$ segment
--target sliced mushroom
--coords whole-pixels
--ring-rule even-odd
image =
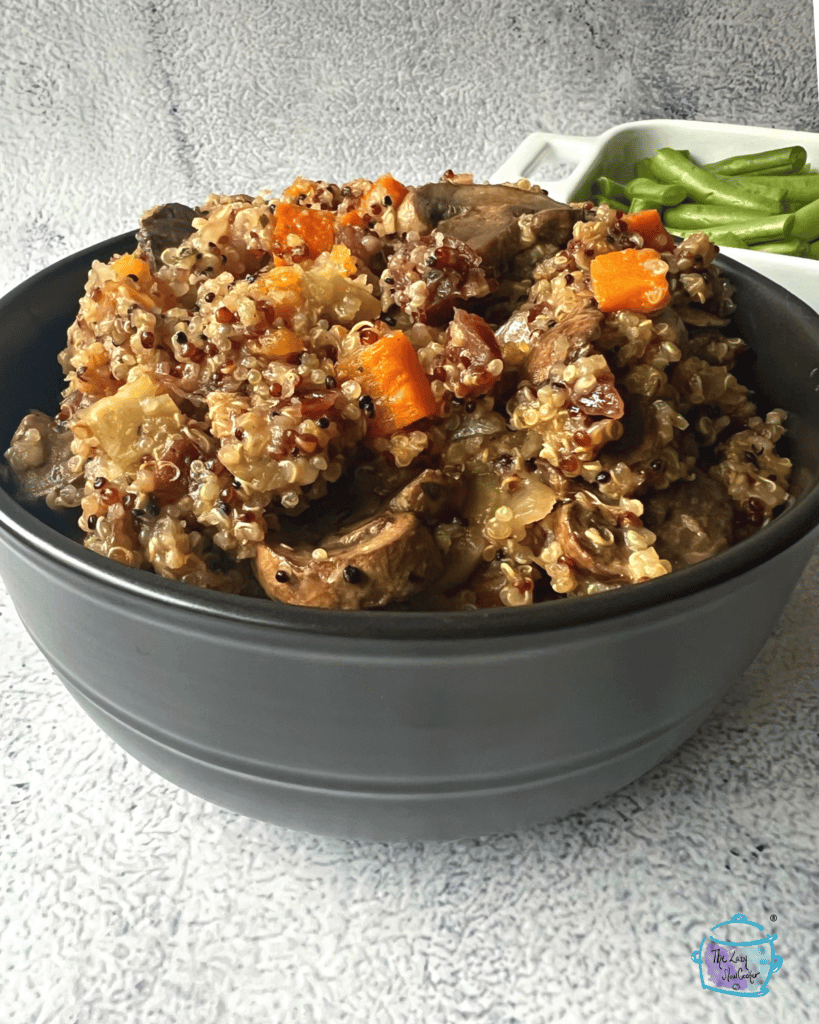
[[[571,237],[574,223],[582,216],[582,211],[551,199],[545,192],[522,189],[507,185],[462,183],[442,181],[411,189],[399,208],[399,223],[403,229],[411,228],[424,234],[436,228],[466,244],[479,255],[485,268],[494,268],[536,243],[549,243],[562,248]]]
[[[580,491],[571,499],[558,507],[554,523],[554,532],[565,556],[581,570],[598,579],[626,582],[632,579],[629,561],[634,549],[627,541],[629,531],[642,527],[641,520],[629,509],[605,503],[589,492]]]
[[[257,578],[269,597],[286,603],[306,606],[341,609],[375,608],[401,601],[429,587],[443,573],[443,556],[430,532],[417,516],[408,512],[383,512],[360,523],[345,532],[326,538],[318,549],[312,545],[295,547],[279,542],[259,545],[255,566]]]
[[[603,314],[595,308],[585,308],[575,312],[544,330],[542,316],[537,316],[532,323],[532,347],[527,363],[527,369],[531,380],[537,387],[549,379],[554,365],[565,366],[597,350],[592,343],[599,337]]]
[[[390,502],[390,510],[396,513],[411,512],[433,525],[440,521],[443,516],[459,513],[467,494],[466,481],[460,472],[428,469],[421,473],[398,493]]]
[[[55,419],[39,411],[32,411],[22,420],[13,437],[6,458],[15,475],[18,501],[33,502],[48,495],[60,492],[63,499],[71,493],[68,489],[81,482],[82,472],[72,472],[67,468],[71,455],[71,444],[74,435],[70,430],[59,425]],[[77,499],[70,504],[80,505],[81,489],[75,492]]]
[[[644,522],[657,535],[656,548],[660,557],[668,559],[675,569],[700,562],[729,547],[734,541],[734,520],[733,511],[724,485],[697,468],[693,480],[684,480],[654,494],[646,501]]]
[[[146,211],[141,217],[139,230],[137,234],[137,243],[146,252],[151,270],[155,272],[160,268],[162,253],[169,248],[177,248],[193,233],[193,221],[199,212],[181,203],[170,203],[156,206]]]

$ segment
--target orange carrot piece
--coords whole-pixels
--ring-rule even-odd
[[[675,244],[663,223],[659,213],[655,208],[642,211],[624,214],[622,218],[629,231],[639,234],[643,239],[644,245],[659,252],[666,252],[673,251]]]
[[[275,316],[281,317],[288,326],[292,326],[295,315],[304,302],[303,289],[304,273],[300,266],[293,264],[284,264],[259,274],[255,285],[264,296],[266,303],[272,306]]]
[[[288,328],[282,327],[274,330],[269,333],[248,342],[247,347],[252,354],[262,355],[269,359],[281,359],[289,355],[304,351],[304,343],[296,333]]]
[[[597,256],[591,261],[590,270],[592,290],[600,310],[604,312],[623,311],[646,313],[657,311],[670,303],[670,294],[666,276],[668,267],[654,248],[617,250]]]
[[[111,263],[112,270],[113,268],[118,276],[124,278],[130,276],[136,277],[141,285],[149,285],[151,281],[151,273],[148,262],[130,254],[126,254],[119,257]]]
[[[371,345],[363,346],[355,357],[355,369],[359,369],[358,377],[365,392],[373,399],[375,410],[373,429],[376,434],[387,434],[436,413],[437,409],[429,381],[422,368],[412,344],[403,332],[397,331],[381,338]]]
[[[292,248],[287,238],[292,235],[298,236],[307,247],[309,258],[314,259],[322,252],[330,250],[335,240],[333,212],[325,210],[317,210],[288,203],[279,203],[275,208],[273,238],[283,251],[288,251]]]
[[[376,179],[360,199],[357,207],[350,211],[342,217],[341,222],[344,225],[362,226],[371,215],[371,204],[390,205],[397,207],[402,202],[408,191],[406,187],[389,174],[385,174]],[[384,199],[389,196],[389,202],[385,204]]]

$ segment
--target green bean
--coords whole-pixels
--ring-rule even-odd
[[[819,241],[815,241],[809,244],[809,258],[819,259]]]
[[[734,156],[716,162],[703,165],[703,169],[715,174],[728,175],[763,173],[770,174],[772,168],[787,168],[781,172],[776,171],[772,173],[796,173],[805,165],[807,158],[806,150],[801,146],[792,146],[749,154]]]
[[[632,200],[639,199],[647,201],[656,206],[675,206],[683,202],[687,196],[686,190],[682,185],[670,184],[647,178],[638,177],[629,182],[626,188],[626,196]]]
[[[749,179],[759,176],[785,176],[799,172],[793,171],[790,165],[785,164],[774,167],[764,168],[758,171],[748,171],[742,176]],[[740,175],[729,175],[724,172],[715,172],[733,179]]]
[[[605,196],[601,194],[596,194],[592,198],[596,206],[606,205],[613,209],[618,210],[623,212],[627,212],[629,208],[627,205],[613,198]]]
[[[651,157],[638,160],[634,166],[634,178],[649,178],[656,181],[657,180],[654,176],[651,170]]]
[[[787,240],[777,241],[752,245],[753,249],[770,253],[803,257],[809,255],[810,245],[802,239],[792,238]]]
[[[684,229],[683,236],[686,238],[693,234],[700,232],[707,234],[709,238],[714,244],[722,246],[728,246],[736,248],[749,248],[748,244],[731,232],[727,231],[723,231],[711,230],[706,227],[701,227],[696,231],[688,229]]]
[[[786,178],[767,176],[763,180],[762,176],[751,175],[730,177],[718,175],[721,181],[732,187],[739,187],[748,193],[755,194],[784,203],[787,197]]]
[[[621,196],[625,197],[626,193],[626,187],[613,179],[605,176],[601,176],[596,179],[600,194],[611,197]]]
[[[683,185],[691,198],[700,203],[714,203],[742,208],[751,216],[754,212],[779,213],[782,209],[782,202],[762,195],[756,192],[752,193],[726,183],[710,172],[696,166],[677,152],[668,148],[661,148],[652,160],[652,169],[659,180]]]
[[[631,199],[628,210],[629,213],[634,213],[652,209],[658,210],[660,206],[650,200],[639,197],[636,197]]]
[[[724,247],[728,247],[744,249],[751,248],[747,243],[732,232],[718,232],[706,232],[713,244]]]
[[[729,232],[747,244],[759,243],[790,238],[792,232],[795,214],[781,214],[767,217],[758,217],[751,219],[735,219],[734,222],[690,224],[685,227],[685,231],[703,230],[710,234]]]
[[[684,228],[706,224],[719,225],[734,223],[743,216],[736,207],[705,204],[686,203],[666,210],[663,219],[668,229]]]
[[[794,219],[792,229],[793,236],[809,242],[819,238],[819,198],[803,206],[792,214]]]
[[[805,203],[819,197],[819,174],[811,175],[797,175],[780,178],[765,176],[759,176],[747,178],[740,176],[730,179],[743,187],[752,188],[759,186],[767,186],[784,192],[783,198]]]

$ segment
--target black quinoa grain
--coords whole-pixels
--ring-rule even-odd
[[[347,565],[344,570],[343,574],[345,581],[351,584],[355,584],[359,583],[363,580],[364,576],[363,572],[357,567],[353,565]]]
[[[322,429],[326,429],[330,426],[330,422],[328,418],[323,416],[317,421],[317,425]]]
[[[280,583],[288,583],[290,580],[288,573],[283,570],[278,570],[275,575],[276,581]]]
[[[131,280],[138,284],[139,279],[138,275],[134,274],[128,274],[127,277]]]
[[[230,506],[224,501],[220,501],[216,507],[225,515],[230,515]]]
[[[465,406],[465,410],[467,413],[471,413],[475,410],[476,406],[475,401],[471,400],[466,402]]]
[[[663,463],[661,459],[654,459],[650,464],[650,468],[655,471],[660,471],[663,467]]]
[[[334,377],[328,375],[325,379],[325,387],[329,390],[335,389],[337,386],[337,382]]]
[[[376,413],[375,406],[372,397],[368,395],[362,395],[358,400],[358,404],[368,418],[373,419]]]
[[[95,530],[99,517],[93,514],[88,517],[87,522],[89,530]]]
[[[104,477],[101,476],[94,479],[93,485],[94,489],[99,490],[106,485],[107,481]]]
[[[204,297],[205,301],[208,302],[213,302],[215,298],[215,293],[211,292],[208,292]]]
[[[597,482],[602,484],[606,483],[610,481],[611,477],[610,472],[603,470],[597,474],[595,478]]]

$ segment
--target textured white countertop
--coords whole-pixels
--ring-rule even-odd
[[[693,737],[660,766],[612,797],[566,819],[510,835],[449,843],[386,845],[314,838],[239,817],[174,788],[118,749],[76,706],[28,637],[0,585],[0,1024],[387,1024],[540,1024],[676,1024],[817,1021],[819,999],[819,561],[816,555],[758,660]],[[130,228],[141,210],[160,201],[198,202],[210,191],[281,189],[298,174],[338,180],[385,171],[414,182],[451,168],[487,178],[526,134],[539,128],[590,136],[623,121],[668,116],[819,131],[812,9],[809,0],[650,2],[422,2],[182,3],[177,0],[87,2],[8,0],[4,6],[0,112],[0,293],[64,255]],[[741,1000],[702,990],[691,956],[709,927],[737,913],[776,929],[783,965],[764,1000]]]

